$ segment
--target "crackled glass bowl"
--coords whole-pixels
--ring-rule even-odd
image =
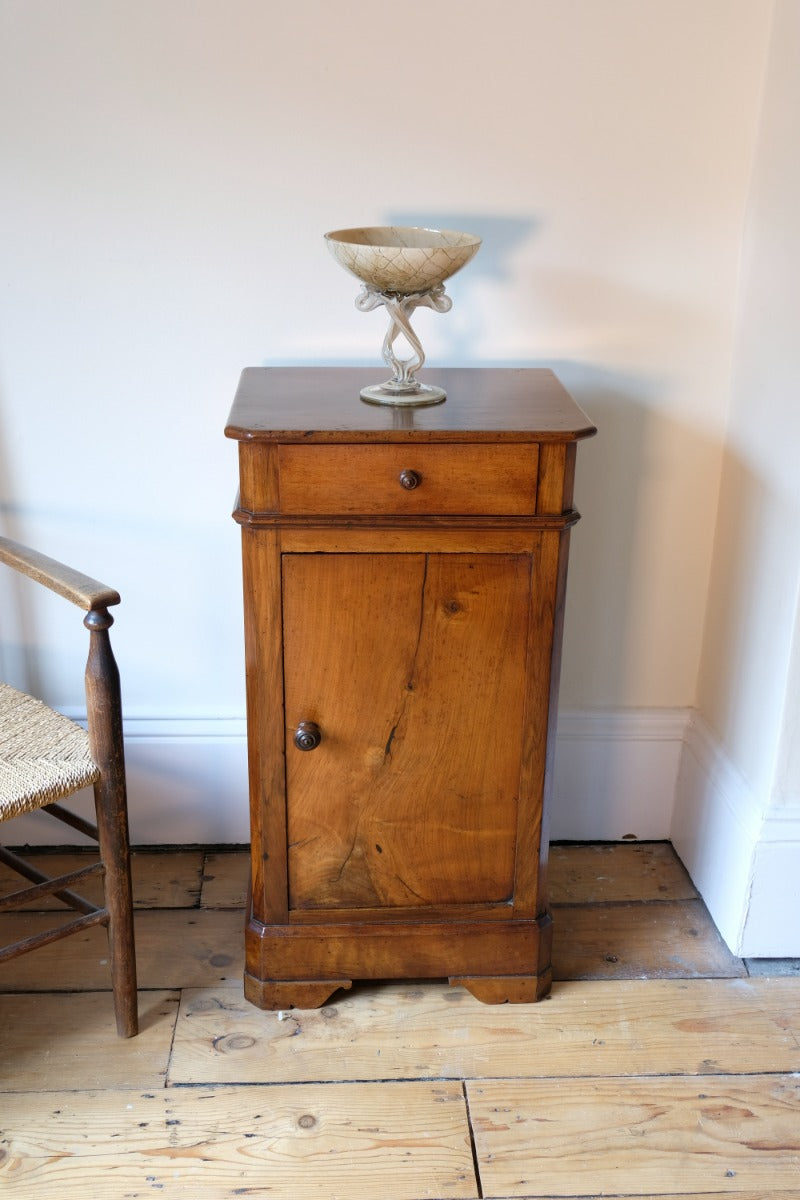
[[[329,232],[325,236],[330,251],[342,266],[375,291],[404,296],[432,291],[468,263],[478,250],[482,240],[477,235],[456,231],[397,226],[382,226],[345,229]]]

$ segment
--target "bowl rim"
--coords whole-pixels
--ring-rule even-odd
[[[383,226],[361,226],[344,228],[330,231],[324,234],[325,239],[341,245],[350,245],[361,249],[402,248],[410,250],[425,250],[451,248],[455,249],[481,246],[482,238],[478,235],[464,231],[423,226]],[[384,243],[354,240],[346,235],[369,233],[394,231],[401,234],[426,233],[459,238],[464,240],[454,243],[443,242],[441,246],[413,246],[403,247],[401,243],[388,241]]]

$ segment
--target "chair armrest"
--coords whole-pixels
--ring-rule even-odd
[[[5,537],[0,537],[0,561],[47,587],[87,612],[102,610],[108,606],[120,603],[119,593],[94,579],[36,551]]]

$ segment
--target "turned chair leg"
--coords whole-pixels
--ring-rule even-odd
[[[100,777],[94,786],[98,836],[101,857],[105,867],[105,904],[109,914],[108,933],[115,1012],[118,1033],[124,1037],[134,1036],[138,1031],[137,988],[127,806],[119,674],[110,644],[108,629],[113,620],[106,611],[92,611],[83,621],[91,633],[86,672],[87,712],[91,754],[100,769]]]
[[[124,783],[102,779],[95,786],[95,800],[100,854],[105,867],[105,906],[109,912],[108,933],[112,983],[117,1031],[121,1037],[133,1037],[138,1031],[137,987],[129,845]]]

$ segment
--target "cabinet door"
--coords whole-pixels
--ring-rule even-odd
[[[531,556],[498,554],[333,554],[284,554],[282,562],[285,686],[289,899],[290,909],[378,908],[509,901],[513,896],[531,578]],[[323,735],[319,747],[309,752],[296,749],[293,733],[301,721],[317,722]]]

